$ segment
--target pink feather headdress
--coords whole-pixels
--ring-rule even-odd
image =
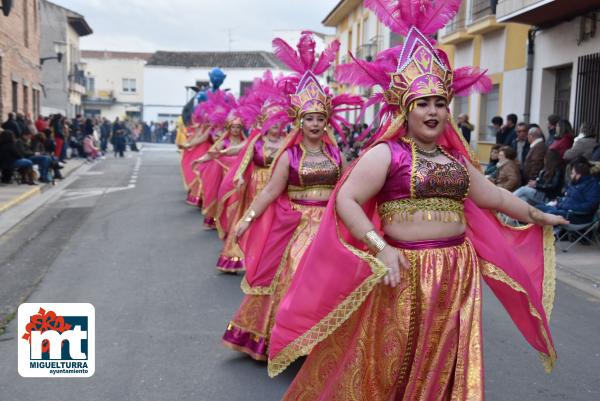
[[[381,52],[373,62],[359,60],[351,56],[355,62],[338,66],[336,70],[336,79],[340,82],[370,88],[378,85],[383,89],[382,93],[377,94],[366,103],[365,107],[386,100],[380,114],[406,110],[411,103],[418,98],[432,96],[441,96],[450,101],[454,95],[462,96],[477,92],[481,93],[489,91],[492,85],[491,80],[486,75],[486,71],[476,67],[461,67],[453,71],[446,55],[442,50],[433,48],[434,41],[430,36],[446,25],[458,12],[462,0],[364,0],[364,6],[376,14],[378,18],[394,32],[407,37],[403,45]]]
[[[315,50],[316,44],[312,36],[312,32],[303,31],[295,50],[286,42],[279,38],[273,40],[274,53],[279,59],[297,74],[297,76],[287,77],[278,82],[279,87],[287,87],[288,93],[291,88],[295,88],[294,93],[290,94],[283,105],[284,109],[268,118],[263,127],[271,126],[276,123],[298,123],[307,113],[320,113],[326,116],[330,124],[337,132],[342,133],[342,125],[351,126],[341,115],[342,112],[359,109],[363,102],[362,97],[345,94],[332,96],[328,87],[323,88],[316,77],[326,71],[334,61],[340,46],[339,41],[335,40],[317,57]]]

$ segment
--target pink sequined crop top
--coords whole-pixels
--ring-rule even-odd
[[[321,198],[331,192],[337,183],[341,175],[341,153],[337,147],[327,144],[323,145],[322,153],[326,157],[322,157],[315,160],[308,156],[302,144],[299,144],[287,149],[289,160],[288,193],[291,199],[302,199]]]
[[[399,141],[391,141],[385,142],[391,151],[391,161],[385,184],[377,195],[378,210],[381,218],[389,221],[396,219],[403,221],[411,220],[414,213],[418,211],[423,211],[426,220],[449,221],[453,222],[464,221],[464,212],[463,201],[468,194],[469,186],[469,176],[461,156],[442,149],[442,151],[451,161],[443,164],[435,162],[423,157],[419,157],[416,151],[416,146],[409,138],[403,138]]]

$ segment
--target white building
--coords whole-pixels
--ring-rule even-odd
[[[83,99],[84,114],[88,116],[101,116],[113,120],[117,117],[122,118],[141,119],[143,106],[144,83],[144,66],[154,53],[147,53],[83,50],[82,55],[82,60],[86,81],[86,94]]]
[[[571,121],[576,130],[583,121],[593,125],[598,135],[600,131],[600,38],[598,18],[600,14],[600,2],[596,0],[565,1],[561,0],[499,0],[497,8],[497,19],[502,22],[517,22],[531,25],[533,29],[530,33],[530,60],[532,71],[530,78],[522,84],[530,88],[531,97],[525,99],[523,113],[530,116],[530,122],[537,122],[545,129],[547,117],[552,114],[556,114]]]
[[[143,119],[147,121],[173,121],[180,115],[183,107],[193,94],[189,87],[194,86],[208,86],[209,82],[208,72],[215,67],[220,67],[227,76],[221,89],[228,89],[237,97],[244,93],[245,88],[250,86],[255,78],[261,76],[267,70],[271,70],[275,73],[280,72],[289,73],[272,53],[264,51],[201,52],[181,52],[157,51],[148,61],[144,69],[144,86]]]

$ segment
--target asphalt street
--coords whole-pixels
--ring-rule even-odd
[[[280,399],[298,369],[299,363],[275,379],[269,379],[264,365],[220,347],[220,337],[243,296],[239,288],[241,276],[221,275],[214,267],[221,244],[214,231],[203,231],[200,211],[184,203],[185,194],[179,172],[179,156],[172,145],[146,145],[141,153],[129,153],[126,159],[107,158],[82,172],[66,187],[52,189],[57,195],[0,238],[0,320],[10,320],[0,338],[0,400],[128,400],[276,401]],[[484,324],[486,383],[486,401],[532,401],[600,401],[600,301],[558,281],[556,301],[551,326],[559,357],[553,374],[546,374],[538,357],[522,338],[506,313],[490,292],[485,290]],[[96,369],[93,377],[76,379],[49,379],[21,378],[17,371],[17,321],[10,315],[25,299],[29,302],[90,302],[96,309]]]

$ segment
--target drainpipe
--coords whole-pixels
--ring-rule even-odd
[[[535,50],[535,38],[538,28],[533,28],[528,31],[527,63],[526,72],[525,105],[523,115],[525,123],[529,123],[531,114],[532,87],[533,81],[533,73]]]

